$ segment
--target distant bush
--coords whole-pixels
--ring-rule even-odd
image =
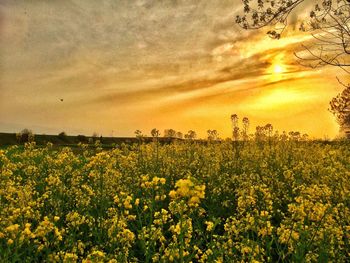
[[[58,134],[59,139],[63,140],[64,142],[67,138],[67,134],[63,131]]]
[[[99,138],[99,136],[97,132],[94,132],[90,138],[88,138],[88,143],[91,144],[92,144],[100,140],[101,142],[102,138],[102,134]]]
[[[79,142],[83,143],[87,143],[88,141],[87,137],[84,135],[78,135],[77,138]]]
[[[34,141],[34,135],[32,131],[26,128],[21,131],[21,132],[16,134],[17,141],[20,143],[23,143],[30,142]]]

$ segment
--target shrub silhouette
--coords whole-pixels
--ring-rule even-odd
[[[77,138],[78,141],[82,143],[87,143],[88,141],[87,137],[84,135],[78,135]]]
[[[34,141],[34,135],[32,131],[26,128],[24,129],[20,132],[21,133],[16,134],[16,137],[19,143],[23,143],[30,142]]]
[[[58,138],[62,140],[62,141],[66,141],[67,139],[67,134],[63,131],[58,134]]]

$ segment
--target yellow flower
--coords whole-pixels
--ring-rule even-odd
[[[123,204],[126,210],[127,209],[132,209],[132,204],[130,203],[131,199],[131,197],[129,198],[128,196],[127,200],[126,198]]]
[[[210,232],[211,231],[212,231],[214,227],[214,223],[210,221],[205,221],[206,226],[207,224],[206,230]]]
[[[176,197],[176,191],[172,190],[169,192],[169,197],[173,199],[177,198]]]
[[[164,185],[166,183],[166,179],[165,178],[161,178],[160,177],[159,182]]]
[[[169,193],[169,197],[173,199],[177,199],[182,198],[188,199],[188,205],[191,207],[197,207],[200,202],[200,199],[203,199],[205,196],[205,185],[196,186],[191,180],[192,179],[180,179],[175,183],[176,190],[171,190]]]
[[[189,201],[190,202],[188,202],[190,206],[195,206],[199,204],[200,203],[200,199],[199,196],[192,196]]]
[[[8,232],[14,232],[18,231],[19,227],[19,225],[18,224],[14,224],[10,226],[8,226],[5,230]]]

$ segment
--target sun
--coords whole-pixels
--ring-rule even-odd
[[[280,74],[284,72],[284,69],[282,65],[278,64],[276,64],[275,66],[274,64],[273,71],[275,74]]]
[[[268,72],[268,77],[270,81],[279,81],[285,78],[285,74],[283,74],[287,72],[286,66],[282,63],[278,61],[274,61],[276,62],[272,63],[267,72]]]

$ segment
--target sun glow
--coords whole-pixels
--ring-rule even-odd
[[[286,67],[283,62],[283,59],[281,58],[275,58],[268,70],[269,78],[270,81],[279,81],[285,78],[284,72],[285,73],[287,72]]]
[[[280,74],[284,72],[284,69],[282,65],[278,64],[276,64],[275,66],[274,64],[273,72],[276,74]]]
[[[274,89],[266,92],[260,97],[250,103],[250,108],[257,110],[271,110],[282,109],[295,108],[296,106],[315,99],[315,96],[312,94],[303,92],[300,89],[282,88],[277,87]]]

